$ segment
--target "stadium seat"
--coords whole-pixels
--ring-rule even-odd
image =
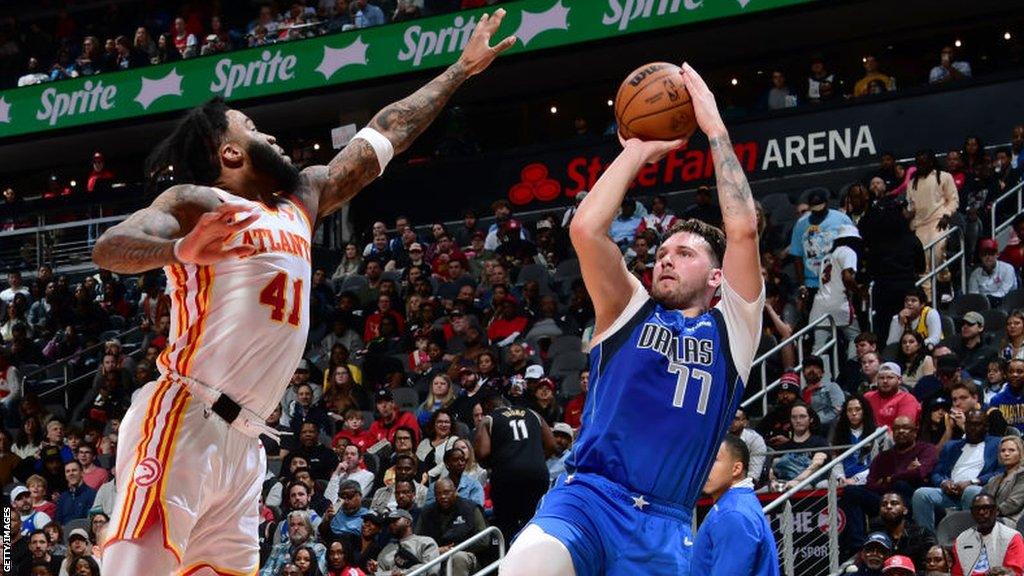
[[[381,276],[381,280],[389,280],[397,284],[401,284],[402,276],[402,272],[393,270],[383,272]]]
[[[338,294],[349,291],[354,292],[359,292],[368,285],[368,281],[365,276],[357,275],[352,275],[346,277],[337,291]]]
[[[971,515],[970,511],[955,511],[947,514],[939,523],[936,530],[936,539],[938,544],[944,547],[950,547],[957,536],[967,529],[974,527],[976,523]]]
[[[1007,317],[1008,316],[1007,312],[1001,309],[997,308],[983,311],[981,313],[985,320],[985,331],[990,334],[994,334],[1001,333],[1005,328]]]
[[[529,264],[522,267],[516,279],[516,286],[523,286],[527,282],[532,280],[538,282],[541,295],[547,295],[551,293],[551,277],[543,264]]]
[[[126,330],[127,324],[126,320],[123,316],[115,315],[111,315],[109,318],[111,328],[120,331]]]
[[[392,391],[394,400],[399,409],[415,412],[419,405],[419,397],[417,391],[411,388],[397,388]]]
[[[1024,288],[1018,288],[1008,293],[1003,299],[1000,308],[1007,312],[1011,312],[1017,309],[1024,308]]]
[[[772,223],[778,225],[792,223],[797,219],[796,207],[791,203],[788,195],[783,193],[770,194],[759,200]]]
[[[571,335],[564,335],[554,338],[548,351],[549,357],[554,358],[565,353],[582,353],[582,342],[579,336]]]
[[[955,318],[962,318],[964,314],[970,311],[982,312],[990,309],[990,304],[988,298],[981,294],[973,294],[969,293],[960,295],[953,303],[950,313]]]
[[[564,373],[559,384],[559,395],[565,399],[569,399],[577,395],[582,392],[580,384],[580,373],[576,371]]]
[[[948,336],[957,334],[957,329],[956,325],[951,317],[947,315],[940,312],[940,316],[942,328],[943,335]]]

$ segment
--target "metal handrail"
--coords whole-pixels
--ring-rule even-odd
[[[440,555],[436,558],[418,567],[412,571],[406,574],[406,576],[419,576],[425,574],[433,568],[452,557],[455,553],[465,550],[478,541],[482,540],[492,534],[496,534],[498,538],[499,548],[499,556],[498,560],[475,573],[474,576],[477,576],[488,573],[496,567],[504,557],[506,552],[506,546],[504,538],[501,532],[497,527],[492,526],[485,529]],[[446,570],[447,576],[452,576],[452,564],[448,563]]]
[[[956,261],[960,261],[960,273],[961,293],[967,293],[966,253],[965,238],[962,230],[958,227],[954,226],[945,231],[942,235],[930,242],[924,249],[928,254],[931,265],[930,271],[917,280],[915,286],[920,287],[930,280],[932,289],[930,294],[934,302],[937,298],[937,275]],[[951,256],[946,255],[945,260],[941,265],[936,266],[934,249],[940,243],[955,233],[959,233],[960,237],[960,251]]]
[[[763,512],[767,514],[771,512],[791,498],[793,494],[803,490],[817,482],[825,473],[830,472],[835,466],[839,465],[848,457],[855,454],[864,447],[872,443],[884,434],[889,432],[888,426],[879,426],[874,432],[859,442],[848,449],[818,470],[785,492],[763,508]]]
[[[46,372],[51,369],[67,363],[84,355],[89,355],[91,351],[105,347],[107,341],[98,343],[50,363],[29,374],[24,375],[23,378],[29,378]],[[119,340],[123,337],[137,331],[141,331],[141,326],[135,326],[118,334],[114,337]]]
[[[1006,228],[1010,226],[1013,218],[1008,219],[997,226],[996,221],[998,204],[1010,196],[1016,194],[1017,198],[1017,208],[1015,215],[1020,213],[1024,207],[1024,199],[1021,194],[1024,189],[1024,180],[1000,196],[992,202],[990,210],[991,238],[996,239],[999,233]]]
[[[762,389],[746,400],[740,406],[745,409],[758,400],[762,398],[762,412],[767,413],[767,394],[776,388],[780,382],[778,378],[768,385],[766,382],[766,361],[787,346],[793,343],[816,328],[823,322],[827,321],[832,334],[830,340],[817,350],[812,350],[813,354],[817,355],[833,345],[833,369],[837,368],[837,359],[835,351],[835,345],[837,341],[836,324],[831,315],[826,314],[821,316],[784,340],[754,360],[751,365],[751,369],[760,364]],[[803,348],[797,347],[799,362],[793,369],[798,371],[803,365]]]
[[[91,225],[120,222],[128,218],[129,214],[97,218],[82,220],[59,224],[45,224],[23,228],[18,228],[6,231],[0,231],[0,237],[15,236],[61,229],[86,227]]]

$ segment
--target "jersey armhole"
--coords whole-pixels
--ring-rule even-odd
[[[634,285],[634,290],[630,299],[625,307],[613,323],[601,333],[593,336],[590,345],[591,351],[604,341],[609,339],[624,327],[651,298],[641,283],[637,282]]]
[[[282,197],[296,208],[296,209],[304,219],[309,227],[310,228],[311,236],[315,228],[315,220],[311,215],[305,203],[294,193],[290,193]]]

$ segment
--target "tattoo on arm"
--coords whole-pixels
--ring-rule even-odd
[[[730,140],[727,135],[710,138],[710,145],[713,156],[721,209],[725,219],[738,218],[747,218],[754,213],[755,208],[750,187],[744,172],[737,158]]]
[[[419,135],[423,133],[440,113],[456,90],[469,76],[461,62],[457,62],[436,78],[409,96],[386,107],[376,114],[368,125],[389,139],[397,154],[405,151]],[[375,178],[381,170],[375,152],[367,142],[356,139],[330,162],[326,174],[318,175],[322,183],[318,212],[321,217],[338,209]]]

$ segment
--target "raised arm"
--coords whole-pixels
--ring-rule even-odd
[[[505,10],[500,8],[492,16],[482,15],[459,60],[430,82],[409,96],[384,108],[374,116],[367,127],[382,135],[386,140],[375,144],[364,138],[355,138],[326,166],[316,166],[305,170],[317,199],[306,199],[317,203],[317,217],[323,217],[337,210],[374,179],[380,175],[391,154],[400,153],[409,148],[414,140],[427,128],[443,109],[458,87],[470,77],[486,69],[500,53],[515,45],[515,36],[508,36],[492,48],[489,41],[504,19]],[[391,148],[380,159],[375,147]]]
[[[223,202],[211,188],[192,185],[178,185],[169,188],[157,197],[150,206],[134,213],[124,221],[106,231],[97,241],[92,254],[94,262],[100,267],[119,273],[134,274],[176,263],[211,264],[227,257],[250,255],[255,248],[248,246],[240,246],[226,250],[222,244],[235,233],[245,228],[257,219],[258,215],[250,212],[254,205],[240,202]]]
[[[762,291],[763,281],[761,272],[755,207],[748,181],[736,156],[723,121],[718,111],[714,96],[703,80],[692,67],[684,63],[682,67],[683,81],[690,95],[698,125],[707,136],[714,161],[718,195],[727,243],[723,264],[723,274],[730,287],[747,302],[756,301]]]
[[[580,204],[570,224],[570,237],[578,257],[584,282],[595,308],[596,322],[594,335],[599,336],[612,325],[626,307],[641,282],[628,272],[621,251],[607,233],[631,182],[646,164],[656,162],[672,150],[682,145],[683,141],[645,141],[630,139],[624,143],[624,149],[600,177],[591,191]]]

